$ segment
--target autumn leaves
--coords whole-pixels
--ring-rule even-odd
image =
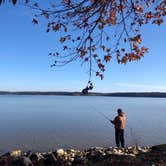
[[[38,19],[43,16],[48,22],[46,26],[46,32],[49,33],[50,31],[58,33],[58,39],[62,49],[60,51],[58,47],[55,52],[48,53],[56,58],[55,63],[51,66],[62,66],[74,61],[77,60],[89,65],[89,74],[91,77],[92,71],[97,76],[103,79],[107,64],[113,60],[117,60],[118,64],[125,64],[128,62],[140,60],[149,50],[142,44],[141,27],[142,26],[150,23],[160,25],[162,24],[166,15],[166,0],[95,0],[80,0],[76,1],[70,0],[61,0],[50,4],[49,8],[44,9],[36,3],[30,7],[38,12],[32,20],[34,24],[38,24]],[[12,0],[13,4],[15,4],[17,0]],[[1,4],[3,0],[0,0]]]

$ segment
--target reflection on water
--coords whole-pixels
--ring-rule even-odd
[[[0,98],[0,131],[1,135],[0,142],[0,152],[15,149],[30,150],[39,150],[43,151],[52,150],[56,148],[87,148],[93,146],[111,146],[115,145],[114,140],[114,129],[110,122],[103,117],[99,112],[100,111],[112,120],[116,114],[116,108],[122,108],[126,114],[127,118],[127,127],[125,132],[127,145],[135,144],[144,145],[151,145],[165,143],[166,133],[165,127],[166,123],[165,121],[166,115],[166,99],[160,98],[143,98],[105,97],[71,96],[28,96],[6,95],[2,95]]]

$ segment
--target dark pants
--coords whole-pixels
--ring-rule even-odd
[[[119,147],[120,147],[120,143],[122,148],[123,146],[124,148],[124,129],[115,129],[115,136],[116,146]]]

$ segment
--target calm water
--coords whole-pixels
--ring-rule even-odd
[[[38,150],[45,151],[52,150],[56,148],[87,148],[93,146],[114,146],[114,127],[103,117],[99,111],[112,119],[116,114],[116,109],[122,107],[127,116],[127,126],[125,134],[126,136],[126,144],[129,145],[137,144],[142,145],[151,145],[163,143],[166,143],[166,99],[158,98],[141,98],[107,97],[97,97],[75,96],[33,96],[1,95],[0,100],[0,152],[17,149],[28,150]]]

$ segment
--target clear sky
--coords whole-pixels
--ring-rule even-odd
[[[80,91],[87,85],[88,77],[87,68],[76,62],[61,68],[49,68],[53,61],[48,55],[58,44],[56,34],[54,33],[46,34],[44,26],[40,24],[36,26],[32,24],[33,15],[31,10],[19,5],[14,6],[6,3],[0,7],[0,90],[19,91],[39,90],[40,91]],[[107,69],[104,76],[104,80],[101,81],[98,77],[94,76],[92,78],[95,87],[93,91],[98,92],[129,92],[155,91],[166,92],[166,22],[160,26],[152,25],[145,26],[142,31],[143,33],[144,45],[149,48],[149,52],[142,60],[124,65],[120,65],[114,62],[111,63]]]

